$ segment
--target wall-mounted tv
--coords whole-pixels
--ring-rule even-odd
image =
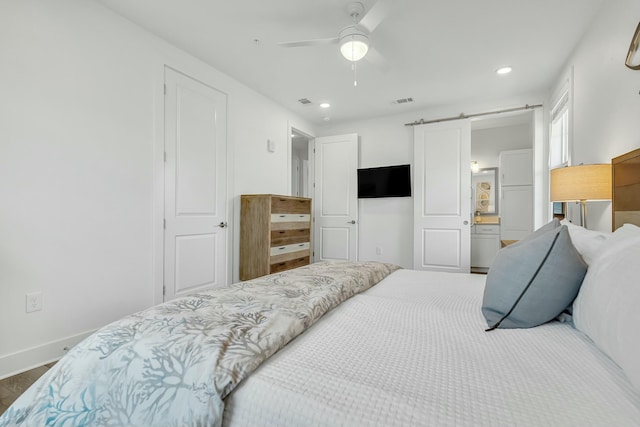
[[[401,165],[371,168],[358,169],[358,198],[408,197],[411,197],[411,188],[410,165]]]

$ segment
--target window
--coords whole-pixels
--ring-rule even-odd
[[[570,155],[571,151],[570,142],[570,112],[571,100],[572,74],[570,74],[558,91],[553,99],[551,113],[549,139],[549,170],[570,165],[571,161]],[[552,216],[561,219],[567,214],[565,203],[561,202],[554,202],[552,205]]]
[[[549,168],[551,169],[566,166],[570,163],[569,152],[569,91],[565,89],[554,104],[551,113],[551,123],[549,149]]]

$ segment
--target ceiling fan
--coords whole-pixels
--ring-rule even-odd
[[[342,55],[348,60],[352,62],[358,61],[366,56],[369,61],[386,68],[384,59],[369,43],[369,36],[383,20],[388,12],[390,7],[390,0],[380,0],[364,15],[364,5],[360,2],[351,2],[346,9],[353,22],[341,30],[337,37],[329,38],[295,41],[277,43],[282,47],[294,47],[313,46],[331,44],[339,44]]]

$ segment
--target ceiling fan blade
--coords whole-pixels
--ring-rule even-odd
[[[381,53],[373,47],[370,47],[364,59],[373,65],[381,71],[385,73],[391,70],[391,65]]]
[[[333,38],[317,39],[296,41],[288,42],[278,42],[277,44],[282,47],[293,47],[314,46],[332,44],[337,44],[340,38],[335,37]]]
[[[378,0],[373,6],[362,18],[359,22],[359,24],[367,29],[369,33],[373,32],[386,16],[391,8],[391,0]]]

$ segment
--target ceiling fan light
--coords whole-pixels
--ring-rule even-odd
[[[340,42],[340,50],[343,56],[348,60],[353,62],[358,61],[364,57],[368,51],[368,39],[365,35],[359,34],[352,34],[342,38]]]

